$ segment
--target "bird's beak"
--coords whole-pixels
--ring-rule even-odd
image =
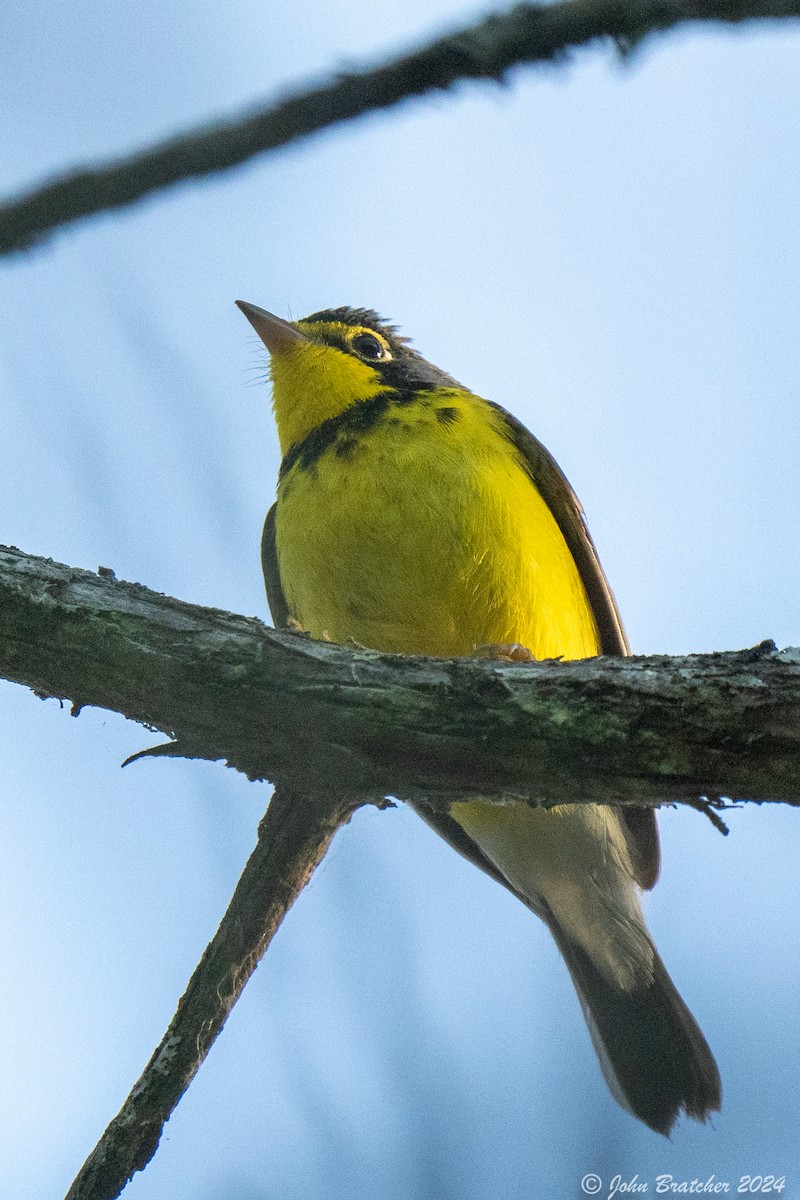
[[[236,304],[251,324],[271,355],[285,353],[297,345],[309,340],[304,333],[293,324],[251,303],[237,300]]]

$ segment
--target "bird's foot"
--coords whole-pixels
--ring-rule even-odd
[[[529,662],[536,661],[534,656],[528,648],[518,643],[506,644],[493,643],[475,647],[473,652],[474,656],[482,658],[513,662]]]

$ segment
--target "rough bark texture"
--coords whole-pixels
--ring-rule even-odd
[[[125,206],[153,192],[181,181],[231,168],[257,154],[283,146],[324,128],[435,90],[445,90],[466,79],[501,80],[509,69],[518,64],[564,60],[570,50],[600,39],[612,39],[626,53],[648,34],[691,22],[708,21],[733,25],[758,19],[800,17],[800,0],[567,0],[554,5],[519,4],[372,69],[346,73],[265,108],[173,138],[108,165],[68,173],[0,206],[0,255],[18,251],[45,239],[55,228],[97,212]]]
[[[111,1200],[119,1194],[133,1174],[145,1167],[157,1149],[163,1127],[206,1056],[235,1003],[289,909],[325,853],[336,830],[347,821],[365,797],[325,797],[276,791],[259,829],[259,840],[244,870],[223,921],[193,975],[168,1030],[124,1104],[85,1163],[67,1194],[67,1200]]]
[[[178,739],[171,753],[227,761],[250,776],[313,791],[324,788],[446,803],[455,796],[518,797],[546,803],[592,801],[658,803],[713,797],[800,802],[800,651],[777,651],[771,643],[737,653],[522,664],[475,659],[443,660],[401,657],[345,648],[266,628],[259,621],[179,602],[142,588],[7,549],[0,551],[0,674],[41,694],[111,709]]]
[[[41,694],[112,709],[178,737],[177,753],[227,760],[253,777],[268,777],[280,783],[225,917],[189,983],[168,1030],[136,1085],[77,1176],[67,1200],[113,1200],[154,1154],[165,1122],[196,1073],[279,925],[338,830],[359,806],[390,795],[446,801],[460,795],[531,798],[547,802],[602,800],[650,803],[711,797],[800,800],[800,651],[777,652],[771,642],[744,652],[679,658],[597,659],[574,663],[415,659],[344,648],[265,628],[259,621],[183,603],[117,580],[106,569],[97,575],[0,547],[0,674]]]

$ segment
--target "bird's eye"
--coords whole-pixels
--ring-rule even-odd
[[[350,344],[353,350],[362,358],[369,361],[385,360],[390,359],[391,355],[381,340],[375,335],[368,333],[361,333],[353,337]]]

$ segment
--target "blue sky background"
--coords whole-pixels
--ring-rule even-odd
[[[569,67],[514,73],[509,88],[476,84],[349,125],[221,178],[70,230],[42,250],[0,264],[0,540],[84,568],[103,566],[183,599],[266,616],[258,556],[259,527],[272,497],[279,456],[257,342],[232,301],[240,297],[293,317],[336,304],[370,305],[399,322],[423,353],[469,386],[514,410],[558,457],[582,499],[636,651],[677,653],[800,641],[797,599],[800,255],[800,30],[787,24],[738,32],[697,30],[654,41],[624,64],[609,49],[576,55]],[[797,1017],[798,814],[753,806],[731,814],[728,840],[690,810],[663,812],[664,878],[647,903],[655,941],[720,1060],[726,1100],[714,1127],[680,1126],[669,1143],[636,1123],[607,1096],[564,967],[543,928],[505,892],[458,858],[408,810],[358,813],[298,902],[167,1130],[155,1160],[127,1189],[131,1199],[257,1200],[577,1197],[584,1172],[653,1178],[786,1173],[789,1196],[800,1188],[800,1042]],[[0,909],[0,1195],[59,1197],[145,1064],[232,892],[269,794],[217,765],[159,760],[118,767],[153,736],[108,713],[85,709],[79,719],[19,688],[0,683]],[[224,5],[6,2],[0,44],[0,192],[7,194],[65,165],[104,158],[314,76],[410,45],[487,9],[442,0]]]

